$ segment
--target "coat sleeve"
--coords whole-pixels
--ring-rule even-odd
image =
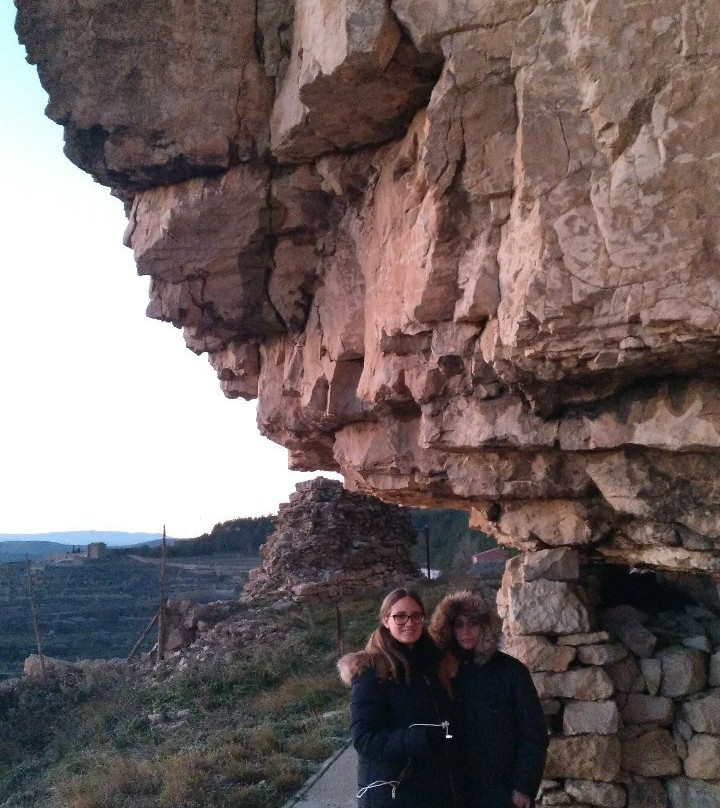
[[[389,696],[389,689],[397,685],[380,682],[374,670],[369,669],[357,676],[352,685],[351,710],[351,733],[354,746],[358,753],[369,760],[392,762],[406,762],[411,758],[427,756],[431,753],[427,738],[427,731],[425,727],[415,727],[395,726]]]
[[[517,744],[513,777],[513,789],[534,799],[539,788],[545,764],[548,744],[548,736],[542,706],[530,674],[522,663],[518,663],[515,678],[516,730]]]

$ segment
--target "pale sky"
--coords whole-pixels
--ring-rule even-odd
[[[180,330],[145,317],[148,280],[137,276],[131,251],[121,245],[125,222],[122,204],[62,155],[62,129],[44,116],[47,97],[14,32],[15,9],[12,0],[0,0],[0,237],[0,534],[78,530],[161,531],[164,524],[170,536],[187,537],[209,531],[215,523],[240,516],[256,516],[275,512],[299,482],[317,475],[288,472],[286,450],[261,437],[255,425],[255,402],[225,399],[206,356],[198,357],[185,348]]]

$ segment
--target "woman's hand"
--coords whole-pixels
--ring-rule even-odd
[[[515,808],[532,808],[532,799],[528,796],[517,791],[512,791],[512,798],[513,804]]]

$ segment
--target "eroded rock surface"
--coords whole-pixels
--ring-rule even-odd
[[[130,219],[125,242],[134,250],[140,272],[152,276],[149,315],[181,326],[190,349],[207,353],[227,396],[259,397],[259,428],[287,448],[293,468],[340,470],[348,487],[397,502],[467,508],[478,527],[523,550],[572,545],[594,546],[609,561],[680,570],[717,571],[720,564],[720,424],[718,362],[720,323],[720,5],[718,0],[512,2],[371,0],[287,0],[127,3],[18,0],[18,33],[50,96],[48,115],[64,126],[68,157],[125,200]]]

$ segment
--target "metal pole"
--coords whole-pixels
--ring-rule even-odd
[[[30,601],[31,611],[35,634],[41,671],[43,682],[46,682],[46,673],[39,626],[36,609],[32,582],[31,569],[31,563],[28,558],[27,576],[28,592]]]
[[[430,556],[429,533],[429,527],[427,524],[424,528],[425,537],[426,557],[426,561],[427,577],[429,581],[431,578]]]

